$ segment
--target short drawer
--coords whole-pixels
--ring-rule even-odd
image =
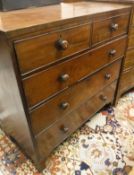
[[[31,118],[31,123],[33,131],[35,135],[37,134],[51,125],[57,120],[66,115],[71,111],[75,109],[92,96],[94,95],[106,86],[118,78],[119,72],[120,70],[121,60],[119,60],[114,63],[99,71],[93,75],[72,87],[66,90],[55,97],[31,112],[30,114]]]
[[[134,68],[134,48],[132,49],[127,50],[125,61],[124,66],[125,71],[126,70],[132,68]]]
[[[73,132],[79,127],[94,114],[106,104],[110,102],[112,102],[114,95],[116,86],[116,82],[114,82],[96,95],[84,103],[78,108],[70,113],[60,120],[58,121],[44,132],[40,133],[36,138],[36,140],[40,155],[40,159],[42,159],[46,156],[47,157],[53,149],[57,146]],[[47,143],[46,141],[47,139]]]
[[[129,70],[125,72],[123,72],[123,75],[122,73],[121,78],[119,86],[119,94],[121,94],[125,92],[134,87],[134,68]]]
[[[15,48],[17,55],[17,57],[20,68],[21,73],[23,74],[30,71],[38,68],[55,62],[66,57],[81,51],[89,48],[90,46],[91,41],[90,36],[90,30],[91,26],[90,24],[86,24],[86,25],[76,27],[53,33],[47,34],[42,35],[37,37],[31,38],[21,41],[17,41],[15,44]]]
[[[111,18],[100,21],[97,21],[93,23],[93,31],[92,40],[92,44],[95,45],[102,42],[113,38],[120,35],[127,33],[128,29],[129,18],[129,14],[124,14],[124,15],[112,17]]]
[[[126,37],[122,37],[124,38],[119,39],[108,44],[88,52],[74,58],[70,60],[64,62],[51,67],[48,69],[38,73],[34,74],[31,76],[23,80],[23,84],[25,93],[29,107],[31,107],[53,95],[68,87],[86,77],[99,69],[104,66],[123,56],[124,54],[125,49],[126,45]]]

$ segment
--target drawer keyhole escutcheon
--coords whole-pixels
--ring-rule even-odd
[[[69,44],[67,40],[59,39],[57,42],[57,44],[58,48],[62,50],[66,50],[68,48]]]
[[[69,80],[69,75],[68,74],[64,74],[59,77],[61,82],[65,82],[65,81]]]
[[[67,133],[69,130],[69,128],[64,126],[63,124],[60,128],[62,132],[63,131],[65,133]]]
[[[100,99],[103,101],[107,101],[107,96],[103,95],[100,95]]]
[[[111,74],[107,73],[105,75],[105,79],[108,80],[111,78]]]
[[[71,105],[67,102],[62,102],[60,105],[61,109],[65,110],[66,109]]]
[[[115,56],[117,51],[115,49],[112,49],[111,51],[110,49],[109,56],[113,57],[114,56]]]
[[[117,23],[112,23],[111,26],[111,30],[114,31],[118,30],[119,26]]]

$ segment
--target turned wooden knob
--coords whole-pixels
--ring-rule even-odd
[[[109,52],[109,56],[115,56],[117,51],[114,49],[113,49]]]
[[[62,102],[60,105],[61,109],[65,110],[66,109],[71,105],[67,102]]]
[[[100,95],[100,99],[103,101],[106,101],[107,100],[107,96],[103,95]]]
[[[114,31],[118,30],[119,26],[117,23],[112,23],[111,26],[111,30]]]
[[[109,80],[111,78],[111,74],[107,73],[105,75],[105,79]]]
[[[58,43],[58,48],[64,50],[66,50],[68,48],[69,44],[67,40],[64,40],[60,39],[59,41],[58,39],[57,45]]]
[[[64,82],[68,80],[69,79],[69,75],[68,74],[64,74],[60,76],[60,81]]]
[[[63,131],[65,133],[67,133],[69,130],[69,128],[64,126],[63,124],[60,128],[62,132]]]

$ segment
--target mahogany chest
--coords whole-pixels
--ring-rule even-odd
[[[1,84],[0,89],[0,102],[1,114],[0,119],[2,128],[7,132],[9,136],[15,140],[26,153],[36,164],[41,169],[44,165],[44,161],[51,152],[57,146],[98,111],[107,104],[112,103],[116,94],[118,81],[123,60],[127,45],[129,21],[131,10],[130,6],[115,4],[108,4],[89,2],[83,2],[74,3],[62,3],[58,5],[8,12],[0,14],[2,20],[0,24],[0,80]]]

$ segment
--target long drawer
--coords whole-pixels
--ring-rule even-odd
[[[132,68],[134,68],[134,49],[130,49],[128,50],[127,51],[126,56],[124,64],[124,69],[126,70]]]
[[[86,77],[99,69],[104,66],[123,56],[124,54],[125,49],[126,45],[126,37],[122,37],[122,38],[116,40],[108,44],[93,50],[80,55],[80,56],[75,57],[72,59],[56,65],[51,67],[48,69],[38,73],[34,74],[31,76],[23,80],[23,84],[25,93],[29,107],[31,107],[37,104],[51,96],[68,87]]]
[[[85,24],[87,25],[78,26],[68,29],[51,33],[46,34],[32,38],[28,38],[28,39],[22,41],[18,41],[15,43],[15,47],[17,55],[17,57],[20,68],[21,73],[23,74],[25,73],[46,65],[50,64],[73,54],[77,53],[81,51],[89,48],[91,43],[90,35],[90,31],[91,25],[89,24]]]
[[[121,60],[119,60],[114,63],[96,73],[92,76],[70,88],[61,93],[36,109],[34,110],[30,113],[31,119],[31,123],[33,131],[35,135],[37,134],[51,125],[57,120],[66,115],[71,111],[77,108],[81,104],[92,96],[94,95],[106,86],[118,78],[119,72],[120,70]]]
[[[119,16],[114,16],[108,19],[101,20],[94,22],[93,23],[93,31],[92,40],[92,44],[95,45],[97,44],[108,40],[123,34],[127,33],[128,29],[129,17],[129,12],[128,14],[124,14]]]
[[[134,87],[134,68],[132,69],[131,69],[123,73],[122,74],[119,87],[119,94],[121,94]]]
[[[37,145],[39,150],[41,160],[42,159],[48,156],[53,149],[57,146],[73,132],[79,127],[87,120],[95,113],[106,104],[112,101],[113,100],[116,87],[116,82],[115,82],[108,86],[93,97],[84,103],[78,108],[58,121],[44,132],[39,134],[36,138]]]

